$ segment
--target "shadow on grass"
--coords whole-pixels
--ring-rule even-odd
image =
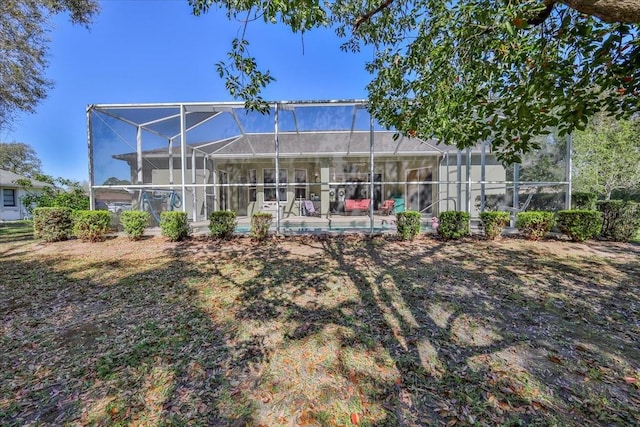
[[[383,238],[304,237],[254,244],[247,238],[228,241],[197,240],[148,249],[157,239],[143,242],[111,241],[127,248],[108,256],[100,244],[84,246],[72,254],[64,250],[44,256],[8,253],[0,262],[4,316],[1,365],[13,367],[2,374],[1,423],[101,424],[132,423],[203,425],[524,425],[631,425],[640,422],[639,388],[629,377],[640,381],[638,264],[636,256],[611,256],[616,250],[605,244],[594,253],[582,248],[579,256],[564,247],[553,253],[545,243],[464,241],[444,243],[428,239],[405,243]]]
[[[538,425],[596,422],[625,425],[639,420],[638,402],[633,397],[638,390],[621,379],[626,375],[638,375],[638,266],[633,261],[564,259],[562,255],[531,251],[528,241],[515,248],[479,241],[460,243],[393,243],[393,250],[385,239],[339,238],[300,239],[309,247],[307,255],[297,255],[299,248],[269,243],[230,253],[216,274],[236,292],[228,304],[227,322],[250,323],[251,327],[237,329],[249,351],[237,362],[262,366],[263,371],[253,379],[269,397],[281,403],[284,419],[297,423],[345,424],[353,413],[373,423],[433,425],[440,422],[505,424],[522,423]],[[261,403],[259,394],[247,391],[242,398],[255,403],[252,423],[278,423],[278,417],[270,418],[272,405]],[[302,382],[325,383],[321,391]],[[324,349],[332,349],[333,355],[317,356]],[[223,248],[217,244],[209,247],[213,254]],[[310,367],[308,359],[315,352],[317,360]],[[299,399],[283,395],[281,387]],[[273,329],[282,333],[275,340]]]
[[[33,221],[11,221],[9,222],[0,222],[0,244],[33,240]]]
[[[0,425],[48,424],[59,425],[70,423],[108,425],[133,423],[192,425],[226,425],[234,422],[223,415],[219,407],[235,405],[228,393],[227,365],[230,355],[224,340],[224,327],[215,324],[201,308],[196,293],[187,283],[202,277],[206,272],[194,270],[188,263],[166,257],[141,260],[121,259],[94,259],[66,253],[28,257],[19,253],[5,257],[0,261],[3,326],[0,383]]]

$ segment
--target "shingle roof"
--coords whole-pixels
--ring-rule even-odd
[[[28,178],[10,171],[0,169],[0,186],[7,187],[21,187],[14,182],[21,179],[29,179],[31,182],[34,188],[42,188],[46,187],[51,186],[51,184],[43,182]]]

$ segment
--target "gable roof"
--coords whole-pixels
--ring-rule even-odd
[[[28,178],[10,171],[0,169],[0,186],[5,187],[11,187],[18,188],[22,187],[14,182],[21,179],[27,179],[31,181],[33,188],[42,188],[51,186],[51,184],[43,182]]]

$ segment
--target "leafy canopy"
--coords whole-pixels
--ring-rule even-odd
[[[321,2],[317,0],[226,1],[218,0],[189,0],[196,16],[216,7],[224,10],[229,18],[242,21],[247,25],[256,20],[288,26],[294,33],[304,33],[320,27],[332,28],[344,41],[342,49],[355,52],[365,46],[374,46],[376,55],[364,66],[373,76],[367,87],[371,112],[382,124],[406,135],[433,138],[464,148],[490,138],[499,157],[507,162],[518,161],[522,154],[539,147],[533,138],[557,127],[560,136],[586,127],[590,117],[600,110],[621,117],[637,112],[640,77],[640,44],[638,33],[640,2],[603,0],[604,8],[593,10],[593,1],[511,0],[478,0],[456,1],[428,0],[399,1],[387,0],[371,1],[344,0]],[[244,31],[232,44],[228,62],[218,63],[218,70],[232,96],[245,100],[248,109],[267,110],[260,91],[275,79],[267,69],[262,71],[248,49],[249,43]]]
[[[41,172],[41,162],[35,150],[30,145],[22,143],[13,142],[11,143],[0,143],[0,169],[7,170],[20,175],[28,177],[33,177]]]
[[[575,183],[576,189],[604,195],[607,200],[611,198],[612,194],[615,190],[630,191],[640,189],[640,119],[615,121],[598,113],[585,131],[575,133],[573,142],[575,177]]]
[[[52,14],[69,13],[72,22],[88,26],[92,17],[98,10],[98,0],[0,0],[0,128],[9,125],[17,112],[33,112],[38,103],[46,97],[47,91],[52,87],[52,82],[46,78],[45,73],[48,63],[47,59],[49,42],[48,33],[52,27],[51,22]]]
[[[33,183],[29,180],[18,180],[17,184],[25,188],[26,194],[21,197],[21,201],[28,213],[32,215],[35,208],[44,207],[62,207],[69,208],[73,210],[88,210],[90,205],[89,198],[86,190],[81,183],[71,180],[63,178],[54,178],[48,175],[40,174],[36,174],[33,178],[38,181],[47,183],[52,185],[37,190],[33,188]]]

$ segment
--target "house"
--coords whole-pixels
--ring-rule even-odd
[[[184,210],[193,221],[206,221],[210,212],[217,210],[233,210],[241,217],[247,218],[260,211],[273,213],[277,229],[291,223],[313,222],[314,230],[334,227],[339,221],[351,228],[373,229],[389,218],[375,218],[376,211],[388,200],[394,200],[394,211],[417,210],[428,219],[446,210],[464,210],[477,218],[479,209],[475,202],[489,194],[504,195],[514,186],[506,177],[506,169],[491,152],[490,144],[485,141],[465,150],[433,140],[406,137],[379,127],[368,113],[365,101],[304,101],[271,103],[268,115],[247,111],[242,103],[199,103],[94,105],[88,106],[89,128],[90,189],[93,201],[118,190],[137,209],[148,210],[156,217],[163,210]],[[304,217],[310,200],[323,221]],[[127,184],[111,185],[119,181]]]
[[[50,186],[50,184],[30,179],[10,171],[0,169],[0,221],[20,220],[29,217],[29,215],[21,200],[23,196],[30,192],[36,192],[46,187]],[[31,182],[31,186],[27,188],[18,184],[20,180],[27,180]]]

